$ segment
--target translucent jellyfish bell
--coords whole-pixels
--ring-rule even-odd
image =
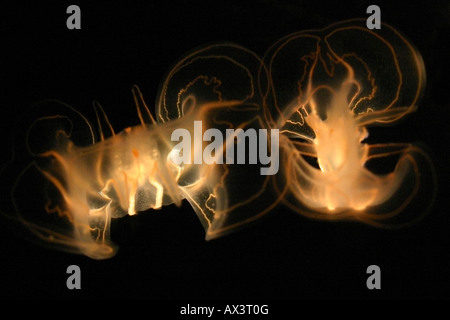
[[[75,212],[69,209],[80,201],[75,197],[67,201],[67,189],[70,184],[65,173],[68,163],[60,158],[70,144],[81,146],[91,145],[96,141],[94,132],[91,125],[84,116],[74,109],[67,105],[58,101],[51,100],[37,104],[22,117],[16,126],[13,157],[8,165],[4,167],[0,174],[2,182],[1,187],[4,194],[9,195],[7,204],[3,206],[1,212],[10,226],[18,230],[22,236],[40,245],[74,253],[83,253],[93,258],[100,258],[111,257],[116,252],[116,248],[109,240],[109,219],[99,219],[98,215],[91,220],[88,212],[78,210],[86,207],[81,203]],[[55,156],[44,156],[49,150],[53,150]]]
[[[429,157],[418,147],[409,143],[367,144],[365,140],[370,132],[369,126],[392,124],[416,109],[425,85],[425,68],[419,52],[397,30],[385,24],[380,30],[368,30],[364,20],[351,20],[332,25],[324,29],[294,33],[278,41],[269,49],[264,58],[269,74],[269,88],[263,93],[268,111],[283,135],[284,173],[277,181],[280,189],[286,184],[290,190],[284,202],[295,210],[310,217],[325,219],[351,218],[377,225],[392,226],[411,222],[427,211],[435,192],[434,171]],[[395,164],[389,169],[389,173],[378,174],[370,169],[372,163],[385,158],[393,158]],[[422,208],[401,215],[396,214],[420,203]]]
[[[241,46],[231,43],[218,43],[204,46],[186,55],[172,68],[163,82],[156,109],[157,120],[161,123],[169,123],[191,117],[202,120],[203,128],[202,136],[210,128],[217,129],[225,135],[227,129],[257,130],[270,128],[263,106],[263,101],[258,91],[258,86],[267,86],[267,74],[261,60],[256,54]],[[257,219],[271,210],[282,198],[273,189],[271,175],[261,175],[262,164],[229,164],[224,157],[222,164],[209,165],[189,164],[190,170],[183,174],[178,182],[185,196],[196,212],[206,231],[206,239],[214,239],[236,230],[242,226]],[[230,138],[224,138],[221,150],[233,149],[237,140]],[[258,142],[258,148],[265,147],[270,152],[271,145],[269,140],[267,144]],[[246,140],[247,158],[254,141]]]

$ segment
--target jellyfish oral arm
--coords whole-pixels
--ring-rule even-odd
[[[369,159],[369,146],[363,142],[368,136],[367,130],[358,124],[358,119],[349,107],[348,92],[344,87],[339,91],[335,92],[334,96],[326,113],[326,118],[322,119],[315,110],[310,113],[305,120],[315,133],[315,138],[312,143],[313,153],[317,159],[319,169],[314,168],[307,164],[302,157],[296,157],[297,164],[294,166],[299,170],[300,178],[310,182],[309,184],[298,182],[307,187],[299,189],[294,192],[306,205],[319,211],[334,213],[349,210],[361,211],[369,207],[378,205],[388,200],[397,190],[405,174],[404,170],[399,170],[394,174],[383,176],[378,176],[371,172],[364,165]]]

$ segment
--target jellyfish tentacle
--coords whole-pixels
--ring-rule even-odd
[[[101,105],[98,101],[94,100],[93,105],[96,115],[98,127],[100,135],[100,140],[102,141],[111,136],[114,136],[115,134],[114,130],[108,118]]]

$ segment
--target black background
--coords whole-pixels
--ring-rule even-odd
[[[238,43],[260,54],[279,38],[294,31],[324,27],[331,23],[350,18],[367,17],[366,9],[371,3],[380,5],[382,20],[398,28],[415,44],[423,56],[427,70],[427,89],[418,111],[396,127],[384,128],[378,132],[399,141],[422,142],[428,146],[439,176],[439,192],[435,205],[425,220],[410,228],[398,231],[381,230],[356,223],[344,222],[332,223],[308,220],[282,207],[252,226],[223,238],[208,242],[204,241],[204,232],[194,212],[186,202],[182,208],[169,207],[118,220],[113,224],[112,238],[120,247],[118,255],[106,261],[95,261],[85,257],[41,248],[23,240],[3,225],[0,230],[0,296],[22,298],[115,298],[182,299],[190,302],[196,299],[223,299],[236,302],[254,299],[265,301],[276,299],[409,298],[450,298],[450,221],[447,207],[449,123],[448,53],[450,10],[449,1],[438,1],[429,6],[359,1],[299,1],[188,1],[184,4],[169,1],[125,2],[93,4],[77,2],[81,9],[81,30],[67,30],[66,25],[68,2],[2,6],[0,10],[1,71],[0,104],[2,160],[8,160],[11,123],[28,107],[41,99],[56,98],[75,107],[92,120],[91,101],[96,99],[101,102],[117,131],[138,122],[130,91],[132,84],[139,84],[148,103],[153,106],[159,84],[172,64],[187,51],[206,42],[228,40]],[[73,264],[80,266],[82,274],[82,290],[68,290],[66,268]],[[382,290],[368,290],[366,268],[373,264],[381,267]]]

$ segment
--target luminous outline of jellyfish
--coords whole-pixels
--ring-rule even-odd
[[[355,19],[334,24],[321,30],[302,31],[282,38],[269,49],[263,59],[268,69],[270,85],[263,95],[272,120],[284,135],[285,171],[277,185],[289,184],[288,196],[284,197],[284,203],[295,211],[311,218],[334,220],[353,219],[381,227],[394,228],[410,224],[423,217],[432,205],[436,192],[436,178],[431,159],[421,148],[411,143],[366,144],[369,126],[392,124],[415,110],[425,87],[425,68],[419,52],[397,31],[385,23],[380,31],[366,29],[364,20]],[[367,163],[390,157],[398,157],[395,168],[389,173],[378,174],[367,168]],[[419,192],[427,193],[421,208],[413,208]],[[415,213],[398,215],[408,207]],[[314,165],[304,158],[313,159]]]

